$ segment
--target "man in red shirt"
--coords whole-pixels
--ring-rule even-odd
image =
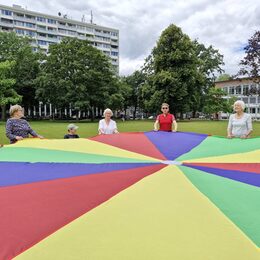
[[[154,131],[161,131],[176,132],[177,130],[177,123],[175,119],[174,115],[169,113],[169,106],[167,103],[163,103],[161,107],[162,114],[158,115],[156,119],[156,121],[154,125]],[[172,131],[172,125],[174,125],[174,129]]]

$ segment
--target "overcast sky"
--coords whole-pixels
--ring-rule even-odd
[[[86,21],[90,20],[90,11],[93,11],[94,19],[94,23],[101,25],[119,29],[120,31],[120,75],[127,75],[140,68],[143,64],[145,59],[150,53],[161,33],[168,25],[172,23],[182,28],[183,32],[189,35],[191,39],[197,39],[206,46],[212,45],[224,55],[225,66],[224,67],[226,73],[235,74],[238,69],[238,63],[244,55],[243,47],[247,44],[247,40],[253,35],[256,30],[260,30],[260,1],[252,0],[148,0],[144,1],[138,0],[74,0],[70,1],[58,0],[43,0],[39,1],[33,0],[0,0],[1,4],[8,5],[17,4],[27,8],[29,10],[55,15],[59,12],[66,14],[76,20],[80,20],[84,14]]]

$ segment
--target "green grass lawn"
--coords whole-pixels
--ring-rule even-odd
[[[184,122],[178,122],[178,131],[195,132],[199,133],[203,133],[213,135],[226,136],[227,121],[186,121]],[[62,138],[67,133],[66,128],[69,122],[61,122],[57,121],[53,122],[49,121],[32,121],[30,123],[33,129],[38,133],[42,135],[47,138],[53,139],[54,138]],[[118,124],[118,128],[120,132],[138,132],[149,131],[153,129],[153,121],[143,120],[121,122],[119,119]],[[97,135],[98,122],[79,122],[75,124],[79,126],[78,134],[82,137],[89,137]],[[5,136],[5,123],[0,121],[0,143],[6,144],[9,143],[7,138]],[[253,137],[260,136],[260,122],[254,122],[253,125],[254,131],[252,135]]]

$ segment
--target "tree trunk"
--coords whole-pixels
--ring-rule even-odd
[[[90,114],[91,122],[95,121],[94,120],[94,109],[92,106],[90,110]]]
[[[196,113],[195,109],[192,113],[192,118],[195,118],[196,117]]]
[[[137,119],[136,118],[136,116],[137,104],[134,108],[133,116],[133,120]]]
[[[6,105],[2,105],[1,107],[2,111],[1,120],[4,121],[5,121],[6,117]]]

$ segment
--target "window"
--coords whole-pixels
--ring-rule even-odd
[[[111,32],[111,35],[114,36],[118,36],[118,33],[114,32]]]
[[[42,17],[37,17],[37,21],[42,22],[46,22],[46,18]]]
[[[63,34],[67,34],[67,31],[62,29],[58,29],[58,32]]]
[[[76,28],[76,26],[77,25],[73,24],[68,23],[68,26],[72,28]]]
[[[48,34],[48,38],[57,39],[57,36],[55,35]]]
[[[248,95],[249,93],[249,86],[248,85],[244,85],[243,88],[243,95]]]
[[[45,32],[46,28],[46,27],[41,25],[37,25],[37,29],[44,30]]]
[[[93,32],[93,29],[91,28],[86,27],[86,30],[90,32]]]
[[[35,24],[29,23],[25,23],[25,26],[31,28],[35,28]]]
[[[73,31],[68,31],[68,35],[77,35],[77,32]]]
[[[256,97],[250,97],[250,99],[249,99],[251,104],[255,104],[256,102]]]
[[[6,10],[2,10],[2,13],[3,15],[12,16],[12,11]]]
[[[227,87],[223,87],[222,89],[224,92],[228,94],[228,88]]]
[[[78,25],[77,28],[81,30],[86,30],[86,27],[84,26]]]
[[[241,86],[237,86],[236,89],[236,94],[239,94],[237,95],[242,94],[242,91]]]
[[[13,24],[13,20],[6,19],[2,18],[1,20],[3,23],[12,24]]]
[[[19,13],[15,13],[14,12],[15,16],[19,17],[24,18],[24,14]]]
[[[235,89],[232,85],[232,87],[229,87],[229,94],[234,95],[235,93]]]
[[[41,45],[47,45],[49,43],[47,41],[39,40],[38,39],[38,44]]]
[[[31,31],[25,30],[25,35],[32,37],[33,37],[37,34],[35,32]]]
[[[52,24],[56,24],[56,20],[50,19],[46,20],[48,21],[48,23]]]
[[[102,44],[100,43],[96,43],[95,41],[94,45],[98,47],[102,47]]]
[[[111,55],[114,56],[118,56],[118,52],[111,51]]]
[[[18,29],[15,30],[17,34],[22,35],[24,35],[24,30]]]
[[[248,104],[248,100],[249,102],[248,97],[245,97],[241,99],[245,102],[244,103]]]
[[[16,21],[14,21],[14,24],[19,26],[23,26],[24,28],[24,22]]]
[[[48,27],[48,31],[57,31],[57,29],[56,28]]]
[[[35,20],[35,17],[30,15],[25,15],[25,18],[33,20]]]

